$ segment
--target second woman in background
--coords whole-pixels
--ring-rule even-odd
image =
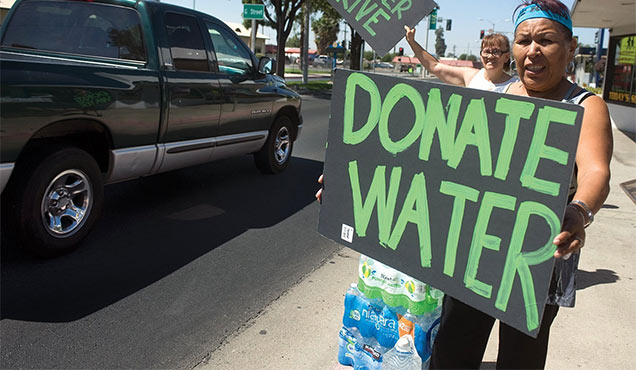
[[[474,68],[453,66],[448,65],[441,62],[425,50],[419,44],[414,38],[415,34],[415,30],[405,26],[406,35],[406,39],[417,57],[424,67],[443,82],[451,84],[484,90],[503,92],[510,83],[518,81],[518,77],[513,77],[506,72],[510,69],[511,56],[509,40],[505,35],[496,33],[485,36],[482,41],[480,54],[483,67],[478,70]]]

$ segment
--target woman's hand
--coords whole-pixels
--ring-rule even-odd
[[[317,192],[315,195],[316,199],[321,202],[322,198],[321,200],[323,190],[322,186]],[[318,183],[322,185],[323,183],[323,176],[322,173],[318,179]]]
[[[566,207],[566,212],[562,229],[562,232],[557,235],[553,242],[557,247],[557,249],[554,254],[554,258],[569,258],[570,254],[576,252],[584,246],[586,234],[584,229],[585,219],[582,213],[573,206]]]
[[[412,29],[406,25],[404,27],[406,33],[405,37],[407,41],[408,42],[410,43],[415,41],[415,28]]]

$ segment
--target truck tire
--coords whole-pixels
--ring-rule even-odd
[[[48,151],[49,154],[31,157],[27,162],[15,189],[15,219],[18,230],[19,245],[39,257],[48,258],[67,253],[76,248],[88,233],[99,215],[103,204],[103,179],[100,169],[92,156],[80,149],[72,147]]]
[[[259,170],[264,173],[271,174],[279,173],[286,169],[291,159],[293,144],[292,136],[293,124],[292,120],[288,116],[282,115],[275,120],[268,137],[264,145],[254,156],[256,165]]]

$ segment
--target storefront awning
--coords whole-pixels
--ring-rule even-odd
[[[572,10],[573,27],[604,28],[612,28],[612,35],[619,35],[632,34],[636,33],[636,0],[577,0]]]

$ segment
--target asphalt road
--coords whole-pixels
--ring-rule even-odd
[[[35,260],[16,248],[13,241],[3,231],[0,291],[0,368],[154,368],[189,369],[201,361],[227,337],[312,270],[340,247],[316,234],[318,207],[314,199],[316,180],[322,170],[330,101],[307,97],[303,100],[304,130],[294,149],[294,158],[286,173],[266,177],[257,171],[250,155],[108,186],[105,192],[106,201],[101,219],[82,247],[72,254],[52,260]]]

